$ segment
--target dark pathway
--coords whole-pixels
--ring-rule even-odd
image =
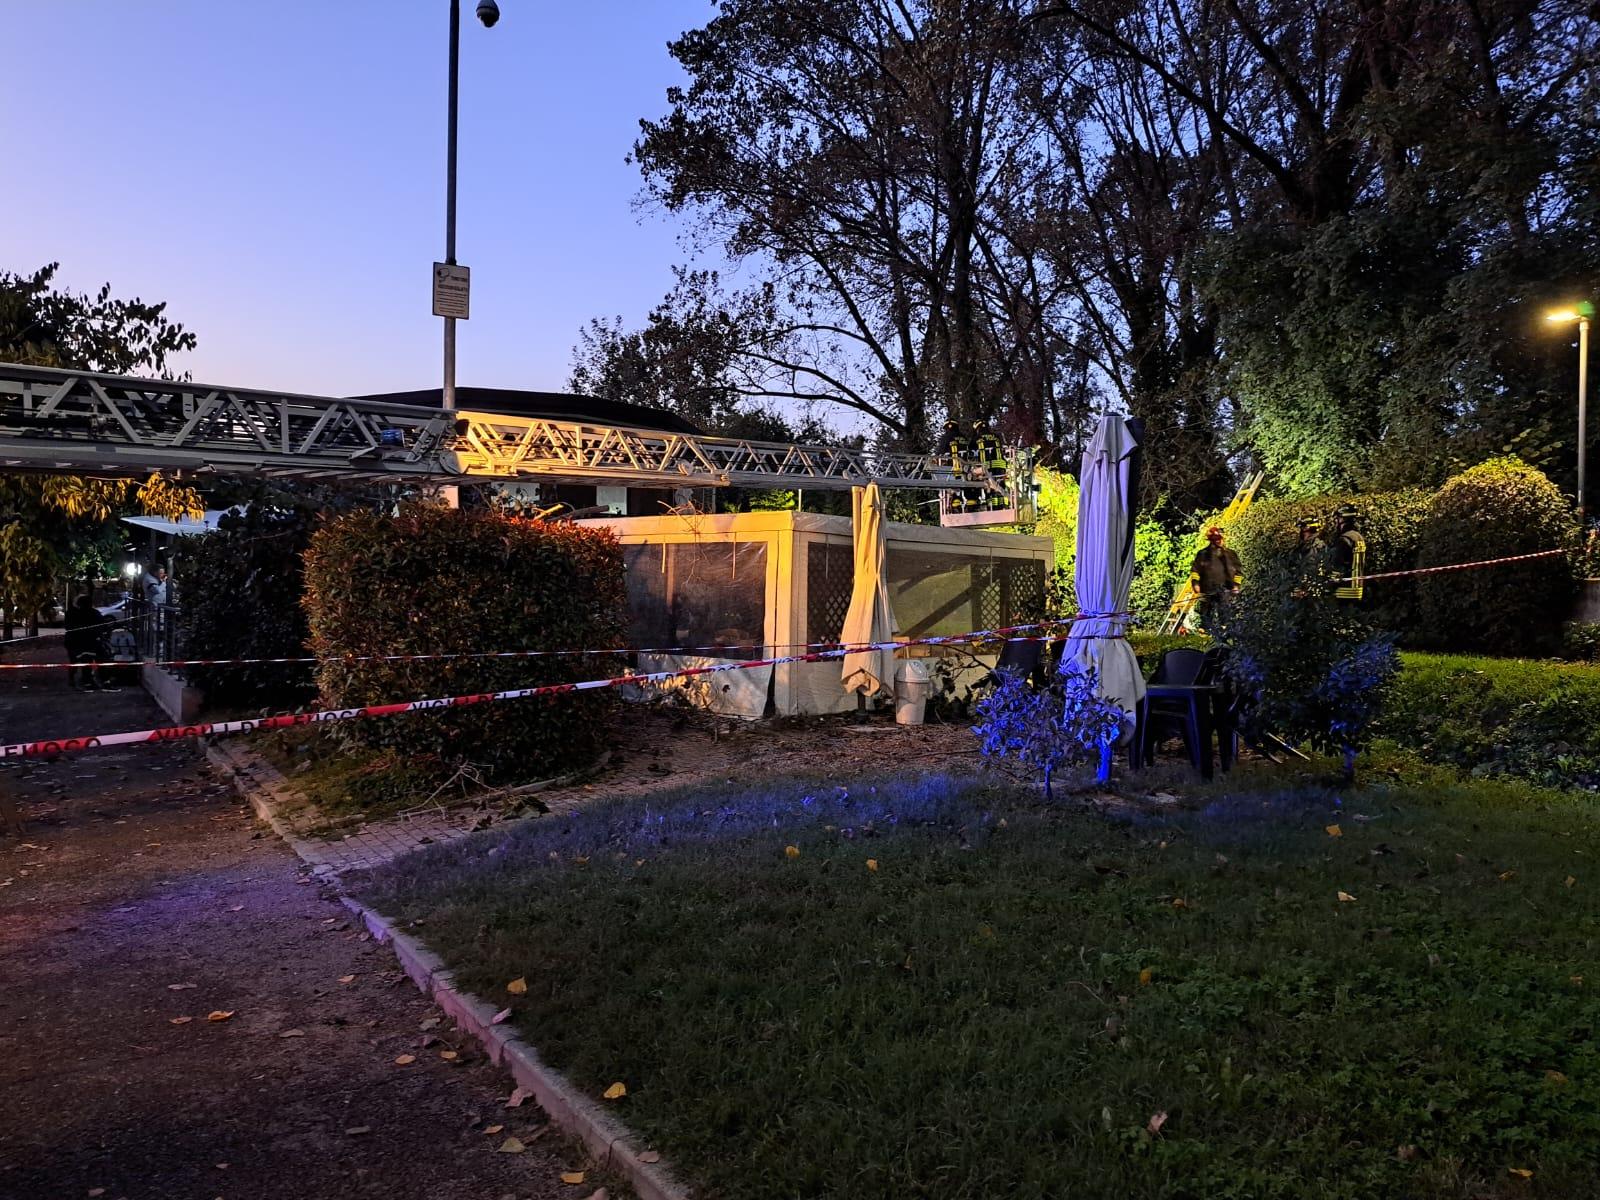
[[[563,1186],[558,1173],[582,1166],[580,1153],[544,1124],[536,1105],[506,1109],[509,1082],[445,1024],[423,1031],[436,1012],[320,885],[307,881],[290,851],[259,825],[192,742],[91,752],[46,762],[0,763],[0,779],[19,790],[27,828],[21,843],[0,833],[0,1199],[47,1200],[103,1196],[108,1200],[309,1200],[370,1196],[393,1200],[489,1200],[589,1196],[599,1181]],[[0,742],[167,724],[142,691],[77,696],[60,679],[0,674]],[[521,1155],[496,1150],[513,1133],[530,1146]]]

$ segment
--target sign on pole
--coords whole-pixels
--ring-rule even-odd
[[[469,319],[470,271],[467,266],[434,262],[433,267],[433,289],[432,298],[433,314],[438,317]]]

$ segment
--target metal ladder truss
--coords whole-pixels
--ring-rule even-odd
[[[321,479],[440,481],[458,478],[621,484],[663,488],[735,486],[841,489],[876,481],[880,486],[972,491],[990,487],[984,479],[957,476],[948,456],[893,453],[849,447],[779,443],[660,432],[610,425],[463,411],[448,413],[423,407],[77,372],[0,363],[0,468],[126,476],[153,471],[247,473]]]

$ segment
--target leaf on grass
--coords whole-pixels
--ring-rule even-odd
[[[521,1140],[514,1136],[508,1136],[498,1148],[498,1153],[517,1154],[523,1153],[527,1147]]]
[[[1344,891],[1337,891],[1337,898],[1339,902],[1356,902],[1356,897]]]
[[[620,1082],[615,1082],[603,1092],[603,1097],[607,1100],[616,1100],[627,1096],[627,1089],[624,1083]]]
[[[522,995],[527,993],[528,989],[527,981],[525,977],[519,977],[511,981],[506,986],[507,992],[514,995]]]
[[[512,1013],[512,1009],[508,1007],[496,1012],[491,1019],[491,1024],[497,1025],[502,1023],[508,1019]]]
[[[793,845],[789,845],[785,847],[785,854],[787,858],[793,859],[800,857],[800,851],[798,847]]]
[[[1141,986],[1148,986],[1152,983],[1153,977],[1153,969],[1146,967],[1139,972],[1138,981]]]
[[[1545,1070],[1545,1077],[1546,1081],[1554,1086],[1564,1086],[1568,1081],[1568,1077],[1563,1073],[1557,1070],[1551,1069]]]
[[[1581,974],[1569,976],[1569,981],[1573,986],[1582,987],[1584,978]]]
[[[503,1132],[504,1128],[504,1124],[495,1124],[485,1128],[483,1132],[487,1135],[493,1135]]]
[[[1509,881],[1516,876],[1516,870],[1508,870],[1498,874],[1498,879],[1501,881]]]
[[[454,1050],[448,1049],[439,1052],[439,1057],[443,1060],[448,1062],[457,1060],[459,1056],[458,1052]]]
[[[582,1184],[586,1176],[584,1171],[571,1171],[569,1172],[563,1172],[560,1176],[561,1182],[570,1185]]]
[[[171,991],[178,991],[195,989],[197,985],[193,983],[177,983],[167,985],[167,989]]]
[[[411,1054],[402,1054],[394,1059],[394,1064],[404,1066],[412,1064],[416,1061],[416,1056]]]
[[[1508,1170],[1510,1174],[1522,1179],[1531,1179],[1535,1173],[1532,1170],[1523,1168],[1511,1167]]]
[[[526,1100],[530,1098],[531,1093],[518,1086],[513,1092],[508,1099],[506,1103],[506,1107],[511,1108],[516,1108],[521,1106]]]
[[[866,867],[869,872],[877,872],[879,865],[878,860],[874,858],[870,858],[866,860]]]
[[[238,912],[243,911],[245,905],[238,905],[232,906],[227,910],[230,912]]]
[[[341,984],[346,985],[353,983],[357,977],[355,974],[348,974],[338,978],[338,982]]]
[[[232,1018],[235,1015],[233,1010],[215,1010],[208,1014],[207,1020],[213,1022],[223,1022]]]
[[[1336,823],[1325,826],[1325,832],[1330,837],[1337,838],[1342,837],[1342,828]]]
[[[280,1033],[278,1037],[286,1039],[297,1038],[302,1038],[306,1036],[305,1031],[298,1028],[291,1028]]]
[[[177,1025],[181,1025],[189,1023],[194,1019],[189,1016],[180,1016],[169,1019],[172,1024]]]
[[[367,1134],[372,1131],[372,1127],[368,1126],[358,1126],[354,1127],[350,1127],[345,1130],[346,1135],[351,1136],[358,1136]]]
[[[1189,907],[1186,900],[1181,897],[1172,899],[1171,906],[1175,909],[1184,909]]]
[[[1568,875],[1564,881],[1564,886],[1569,888],[1574,887],[1577,881],[1574,876]]]
[[[1147,1126],[1147,1132],[1153,1136],[1158,1135],[1169,1118],[1167,1111],[1158,1111],[1150,1117]]]
[[[661,1157],[658,1151],[651,1150],[647,1150],[640,1153],[638,1157],[641,1163],[650,1164],[654,1164],[659,1162]]]
[[[1416,1145],[1412,1144],[1403,1144],[1397,1147],[1396,1156],[1399,1161],[1406,1162],[1412,1161],[1416,1159],[1418,1155],[1418,1149]]]

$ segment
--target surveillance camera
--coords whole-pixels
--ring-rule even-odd
[[[495,0],[479,0],[476,11],[478,18],[485,28],[492,28],[500,18],[500,10]]]

